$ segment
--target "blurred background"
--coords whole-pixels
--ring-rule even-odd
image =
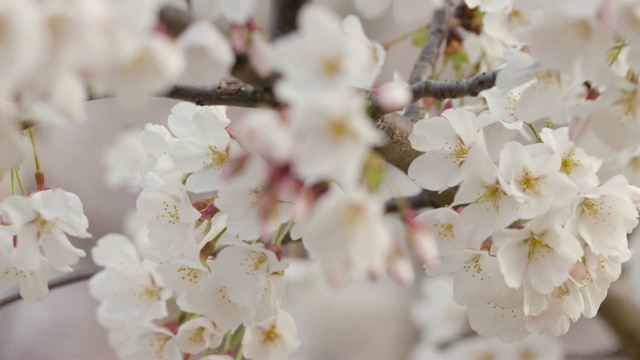
[[[433,334],[460,321],[453,309],[451,319],[424,320],[430,314],[419,305],[428,306],[444,301],[438,308],[445,312],[456,305],[439,299],[447,293],[439,294],[427,289],[429,281],[420,276],[412,287],[404,287],[387,278],[376,282],[356,281],[341,289],[333,289],[326,284],[314,266],[303,261],[295,261],[287,272],[289,282],[284,306],[296,320],[302,345],[294,359],[437,359],[424,347],[425,327]],[[141,128],[148,122],[166,125],[166,119],[176,101],[154,98],[137,108],[124,108],[114,99],[97,100],[86,103],[86,120],[63,127],[43,127],[36,129],[40,158],[49,185],[77,193],[82,200],[93,238],[73,242],[89,253],[76,268],[92,266],[89,250],[102,235],[112,232],[121,232],[124,215],[135,207],[136,193],[123,189],[114,192],[105,186],[102,154],[117,134],[126,129]],[[88,295],[87,283],[83,282],[53,290],[44,301],[34,304],[19,301],[0,309],[0,359],[116,359],[106,340],[106,334],[95,319],[96,302]],[[558,344],[569,358],[577,359],[622,358],[614,355],[619,346],[614,336],[600,318],[582,319],[571,326],[568,334],[560,338]],[[378,83],[391,81],[395,70],[404,78],[408,77],[419,49],[408,40],[391,48]],[[371,39],[381,42],[390,41],[422,24],[397,24],[389,15],[377,20],[363,22],[365,32]],[[355,12],[351,0],[319,1],[329,3],[342,17]],[[261,28],[266,28],[269,1],[261,0],[256,21]],[[23,179],[28,180],[27,188],[33,188],[33,166],[27,160],[23,170]],[[229,109],[228,116],[233,121],[241,117],[243,110]],[[10,194],[6,180],[0,189],[0,198]],[[541,352],[533,357],[520,357],[524,359],[544,358]],[[0,297],[17,290],[0,291]]]

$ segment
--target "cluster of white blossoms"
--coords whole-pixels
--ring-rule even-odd
[[[179,103],[172,108],[167,125],[147,124],[143,130],[121,135],[104,157],[109,185],[139,190],[132,234],[103,236],[92,250],[94,263],[104,268],[90,282],[91,295],[99,301],[98,317],[120,359],[285,359],[299,347],[294,319],[280,306],[285,287],[285,244],[300,238],[310,260],[317,261],[332,285],[343,285],[353,278],[389,276],[406,285],[414,281],[413,260],[419,260],[430,276],[453,272],[452,298],[462,307],[453,308],[455,319],[466,316],[472,329],[510,343],[534,333],[561,335],[581,316],[594,317],[610,286],[621,274],[621,264],[631,257],[626,237],[638,224],[640,144],[640,6],[636,0],[468,0],[464,1],[354,0],[357,7],[367,19],[380,15],[390,5],[399,21],[428,21],[433,10],[454,5],[452,28],[445,28],[445,57],[431,69],[437,78],[453,72],[460,78],[498,69],[496,85],[475,99],[425,101],[427,115],[415,123],[405,153],[421,152],[401,180],[375,149],[387,141],[370,117],[367,107],[401,108],[411,100],[406,87],[396,84],[373,88],[387,56],[384,46],[368,38],[357,16],[338,17],[325,5],[310,2],[299,10],[296,30],[267,42],[252,17],[258,0],[173,0],[188,9],[191,21],[176,38],[157,18],[166,0],[24,0],[0,2],[0,151],[0,171],[10,169],[14,195],[0,202],[0,290],[19,283],[23,299],[38,300],[46,295],[50,268],[67,273],[84,253],[71,245],[66,235],[89,238],[87,221],[77,195],[45,186],[36,153],[37,191],[17,196],[16,183],[21,186],[19,165],[27,151],[23,130],[44,122],[61,122],[82,116],[82,102],[92,96],[116,96],[127,104],[167,90],[174,84],[190,84],[200,91],[213,88],[244,58],[256,77],[275,82],[264,90],[245,84],[242,88],[273,95],[272,109],[250,110],[231,122],[224,107]],[[457,339],[464,331],[463,321],[437,326],[441,312],[423,315],[426,328],[440,327],[439,333],[431,332],[422,356],[456,358],[491,347],[507,359],[513,352],[479,340],[445,350],[432,348]],[[416,185],[432,193],[456,188],[452,205],[416,212],[404,197],[415,193]],[[535,337],[517,345],[520,354],[536,344],[551,344],[541,356],[560,357],[552,339]],[[428,309],[452,308],[432,301]]]
[[[442,276],[423,279],[421,295],[413,305],[412,314],[415,325],[421,330],[421,336],[411,353],[411,359],[419,360],[424,359],[442,360],[471,359],[480,359],[511,360],[517,359],[528,360],[558,360],[566,358],[561,339],[548,334],[530,336],[522,340],[511,343],[504,343],[495,337],[469,336],[469,328],[466,309],[453,300],[453,276]]]
[[[0,6],[0,21],[3,25],[0,46],[1,81],[0,86],[0,140],[4,150],[0,155],[0,170],[12,167],[22,160],[26,153],[21,131],[22,124],[54,123],[63,124],[69,119],[83,119],[83,102],[92,97],[117,96],[122,103],[138,103],[147,96],[163,92],[176,83],[199,83],[214,84],[228,74],[235,60],[234,49],[211,20],[224,19],[228,24],[245,23],[253,13],[255,1],[240,2],[199,0],[193,1],[196,18],[179,37],[174,39],[157,19],[164,1],[158,0],[55,0],[49,1],[26,0],[3,2]],[[240,13],[237,6],[240,3],[245,3]]]
[[[7,288],[19,283],[21,297],[30,302],[41,300],[48,294],[48,282],[52,268],[61,272],[72,272],[71,265],[76,264],[80,257],[85,256],[85,252],[73,246],[66,235],[82,238],[87,238],[91,236],[87,231],[88,221],[83,212],[82,204],[77,195],[60,189],[44,189],[32,193],[29,197],[16,195],[6,198],[0,205],[0,290]]]
[[[514,43],[505,45],[505,63],[498,74],[497,86],[481,93],[487,104],[445,110],[440,116],[426,118],[417,123],[410,138],[413,148],[425,152],[410,165],[409,175],[421,187],[438,192],[458,185],[452,209],[443,208],[422,212],[416,219],[429,226],[438,242],[441,258],[439,264],[427,267],[427,274],[454,272],[454,299],[467,308],[471,327],[482,335],[496,335],[503,341],[521,340],[532,332],[562,335],[579,316],[594,317],[611,283],[620,277],[622,263],[631,258],[626,236],[638,225],[637,190],[624,176],[601,170],[616,165],[614,153],[633,154],[638,152],[639,100],[637,95],[638,77],[632,61],[627,61],[622,49],[634,46],[633,39],[626,39],[634,2],[589,1],[556,6],[552,1],[517,1],[493,7],[490,1],[480,3],[494,17],[502,17],[504,26],[515,38]],[[526,22],[513,20],[524,15]]]

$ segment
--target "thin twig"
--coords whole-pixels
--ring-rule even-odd
[[[485,72],[467,79],[454,81],[438,80],[425,80],[409,86],[412,96],[412,101],[416,101],[426,97],[428,97],[439,100],[458,98],[468,96],[476,96],[482,91],[492,88],[495,85],[498,69],[490,72]],[[376,96],[370,95],[370,114],[372,118],[378,119],[384,115],[393,112],[403,110],[399,108],[390,108],[382,109]]]
[[[192,102],[201,105],[225,105],[243,107],[256,107],[267,106],[275,108],[279,107],[280,105],[271,92],[259,90],[236,79],[229,78],[224,80],[216,86],[210,87],[202,87],[186,85],[176,85],[167,93],[163,95],[163,97]]]
[[[50,290],[79,282],[85,281],[89,279],[103,268],[84,268],[86,269],[75,270],[74,272],[61,276],[49,281],[48,286]],[[0,300],[0,309],[3,307],[21,299],[19,291],[18,291]]]
[[[414,101],[427,97],[439,100],[458,98],[466,96],[476,96],[482,91],[494,87],[498,71],[496,70],[489,72],[485,72],[467,79],[455,81],[446,81],[426,80],[410,86]]]
[[[450,19],[453,13],[453,4],[451,0],[447,0],[443,8],[438,9],[434,12],[430,26],[428,38],[423,47],[419,57],[414,66],[410,82],[412,84],[418,83],[432,77],[436,63],[440,54],[440,49],[448,31]],[[415,121],[424,117],[424,104],[420,101],[416,101],[408,106],[404,113],[405,116]]]
[[[268,31],[270,39],[274,39],[293,31],[296,29],[296,20],[298,13],[302,6],[311,0],[272,0],[271,5]]]

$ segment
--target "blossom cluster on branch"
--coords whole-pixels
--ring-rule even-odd
[[[462,1],[354,0],[363,17],[376,18],[390,6],[396,20],[424,23],[410,35],[423,48],[410,85],[399,79],[381,86],[376,82],[393,41],[383,44],[369,39],[355,14],[342,19],[327,5],[274,2],[297,11],[297,24],[276,24],[272,40],[254,22],[255,0],[192,0],[185,3],[150,0],[54,0],[0,3],[0,95],[2,111],[0,119],[0,170],[11,172],[12,195],[0,202],[0,290],[19,283],[21,296],[30,302],[44,298],[51,269],[66,272],[86,253],[72,245],[67,236],[88,238],[88,221],[78,196],[44,181],[45,166],[40,165],[32,129],[43,123],[63,123],[82,116],[82,101],[109,95],[130,106],[156,94],[189,101],[174,105],[165,125],[149,123],[142,129],[124,131],[105,153],[106,183],[139,193],[129,235],[109,234],[99,239],[91,252],[94,262],[102,268],[89,282],[91,295],[101,303],[96,313],[120,359],[285,359],[300,347],[294,318],[282,307],[287,261],[287,244],[299,240],[333,286],[346,286],[351,279],[390,277],[407,286],[415,281],[415,261],[431,276],[452,273],[452,298],[463,308],[473,331],[508,342],[523,340],[532,333],[563,335],[580,316],[594,317],[631,255],[626,237],[637,226],[639,205],[640,101],[640,4],[631,0],[468,0]],[[22,184],[20,166],[29,152],[29,140],[34,154],[36,189],[28,193]],[[455,194],[435,208],[415,208],[409,197],[418,194],[428,200]],[[225,107],[206,104],[256,107],[231,120]],[[458,328],[432,341],[438,345],[462,335]],[[518,345],[547,341],[543,336]],[[451,349],[443,358],[459,356]]]

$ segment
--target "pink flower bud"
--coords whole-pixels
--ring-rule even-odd
[[[389,273],[394,280],[403,285],[407,286],[412,285],[415,279],[415,272],[412,264],[409,258],[403,255],[393,257],[389,264]]]
[[[379,104],[382,109],[386,111],[399,111],[406,107],[412,101],[412,95],[406,86],[393,82],[385,84],[379,88],[377,92]]]

